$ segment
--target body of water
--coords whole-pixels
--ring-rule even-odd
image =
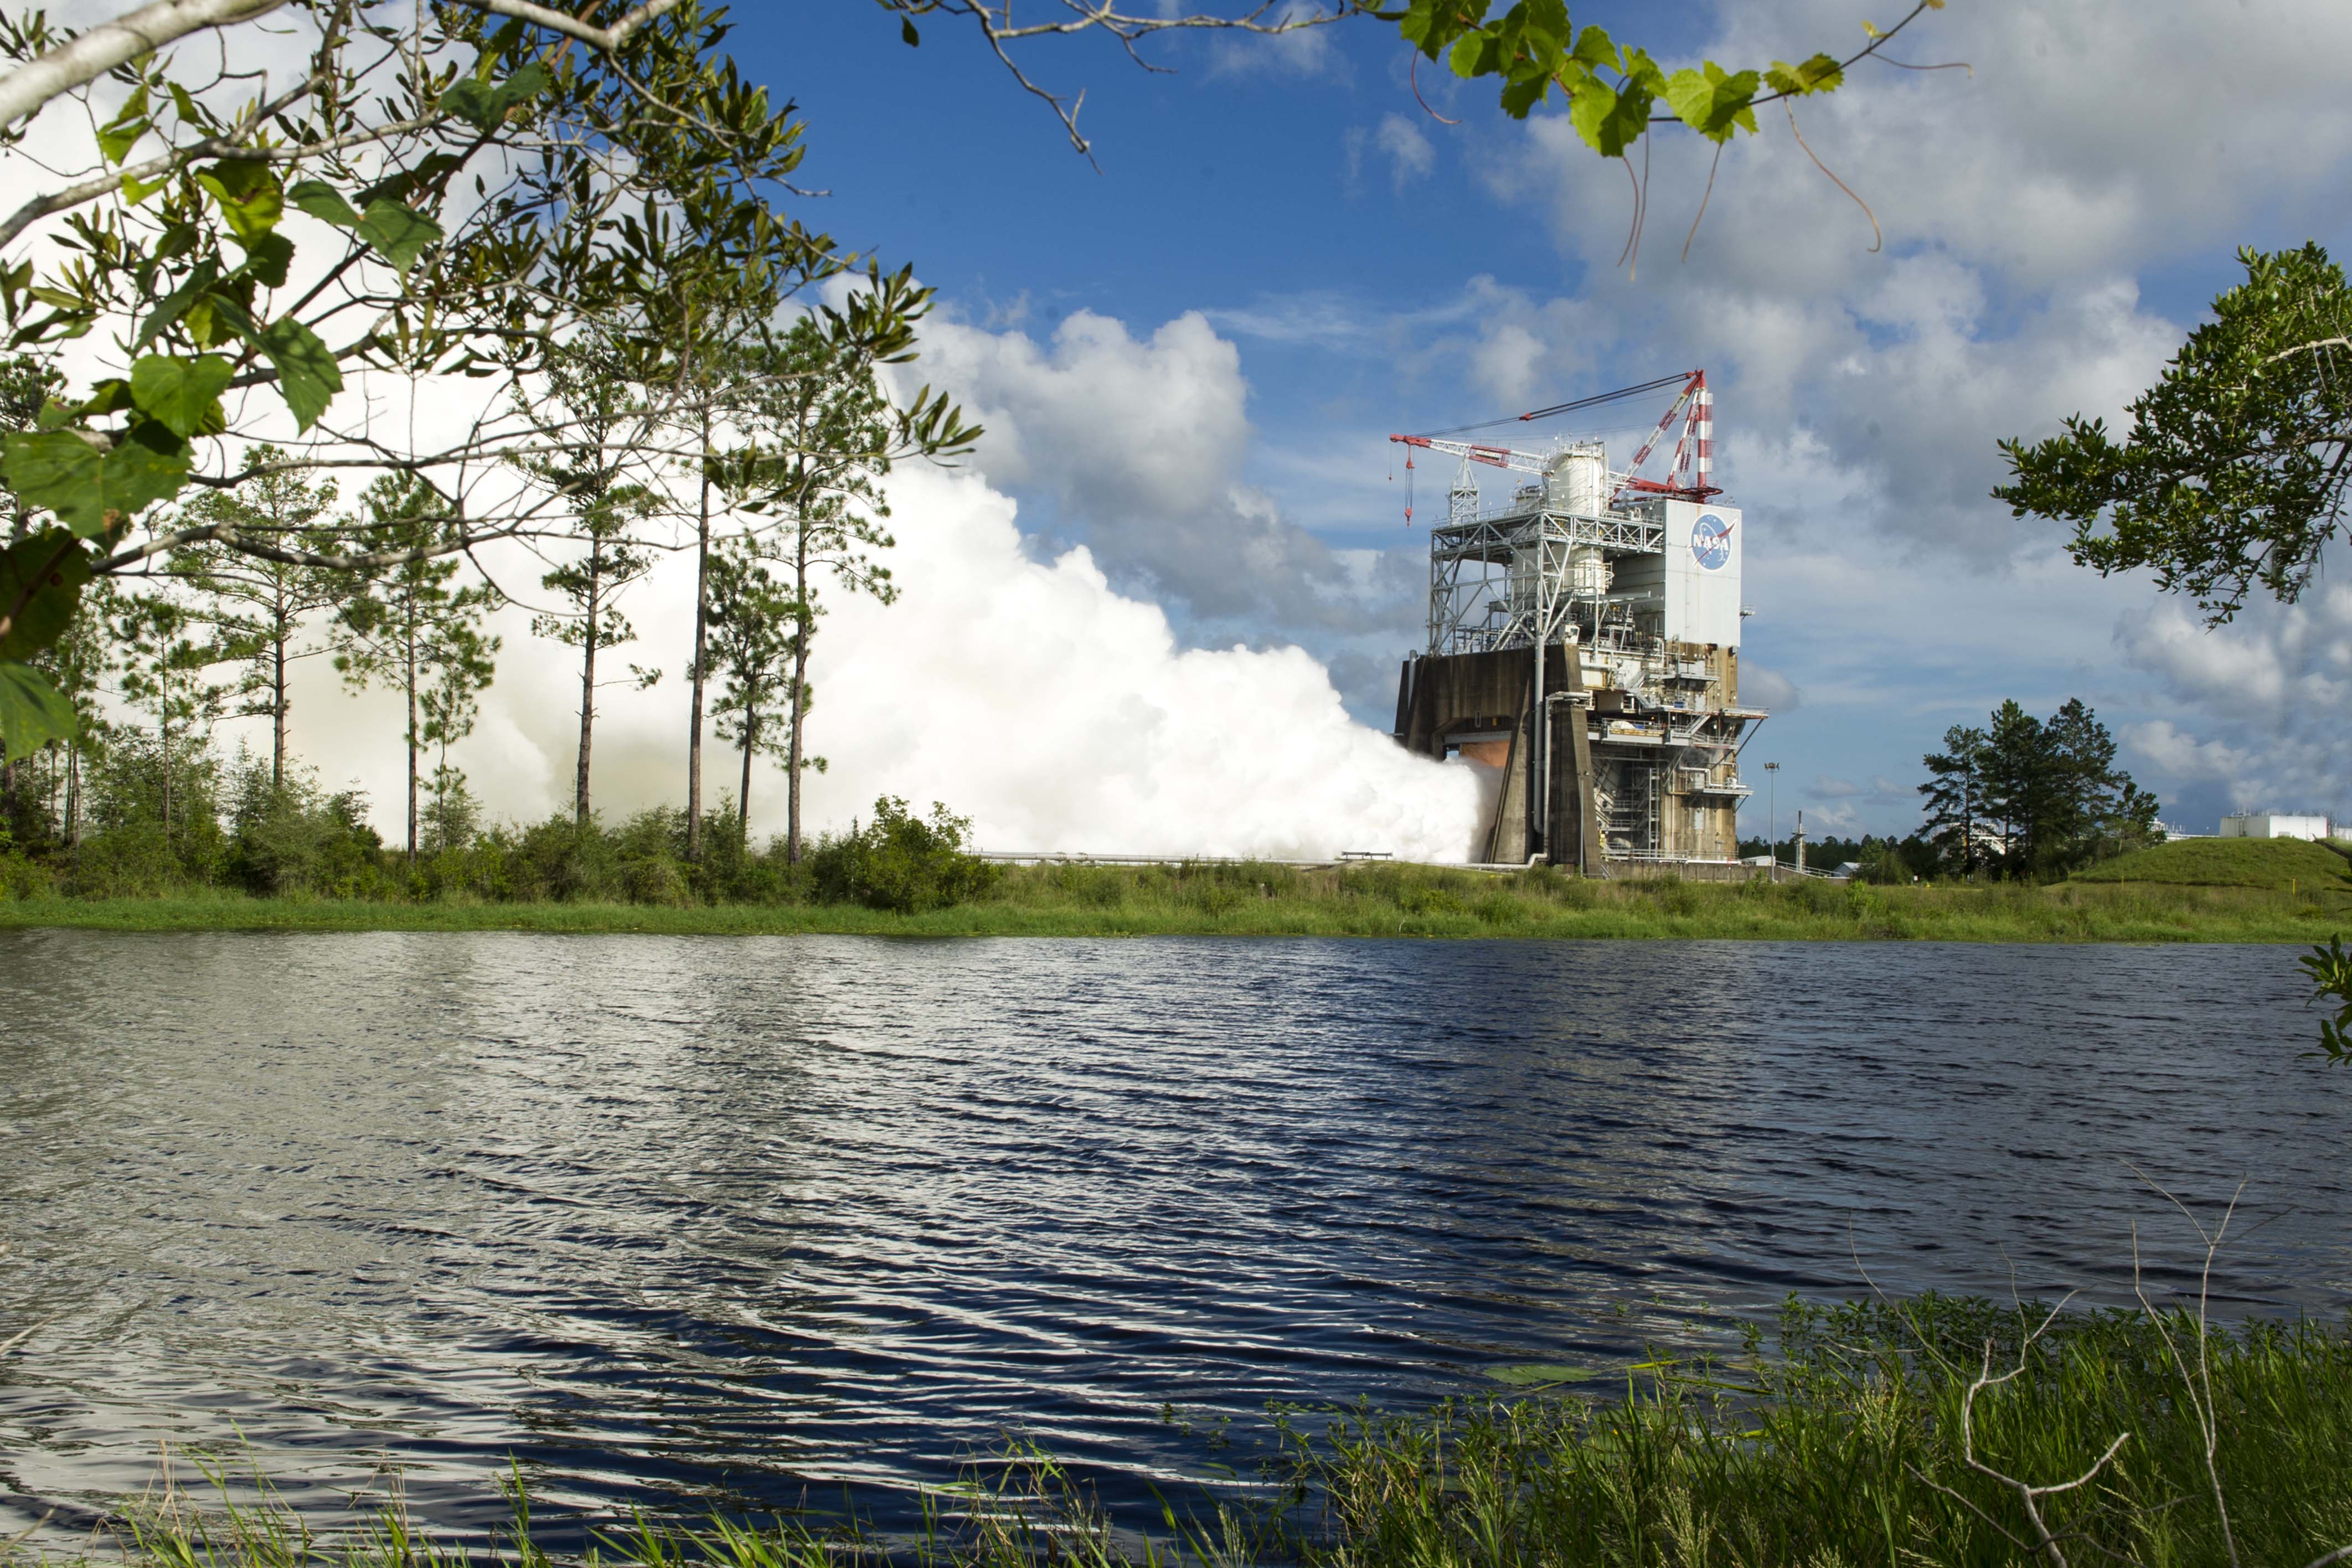
[[[2346,1167],[2352,1079],[2295,1058],[2315,1028],[2291,949],[1163,940],[942,942],[445,934],[131,934],[0,931],[0,1337],[33,1331],[0,1365],[0,1516],[79,1521],[153,1479],[160,1444],[249,1449],[299,1507],[328,1509],[391,1455],[416,1514],[444,1529],[486,1529],[504,1516],[488,1482],[512,1458],[557,1510],[772,1509],[852,1498],[885,1525],[907,1516],[911,1491],[1013,1433],[1091,1468],[1114,1503],[1201,1468],[1204,1423],[1250,1429],[1267,1402],[1411,1404],[1480,1387],[1513,1362],[1620,1365],[1647,1340],[1703,1341],[1785,1299],[1927,1288],[2131,1297],[2133,1223],[2161,1289],[2190,1278],[2195,1238],[2142,1174],[2210,1213],[2249,1183],[2216,1292],[2228,1313],[2338,1313],[2352,1277]]]

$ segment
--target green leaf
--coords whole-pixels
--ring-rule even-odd
[[[1547,1385],[1591,1380],[1599,1374],[1591,1370],[1551,1363],[1522,1363],[1488,1370],[1487,1375],[1494,1381],[1516,1386]]]
[[[173,82],[168,84],[176,109],[184,122],[190,127],[213,127],[217,123],[211,115],[204,111],[182,84]]]
[[[1499,101],[1504,111],[1515,119],[1525,119],[1536,104],[1543,100],[1548,93],[1550,79],[1539,73],[1530,73],[1509,81],[1501,91]]]
[[[346,229],[356,228],[361,221],[360,214],[341,193],[322,181],[313,178],[302,180],[289,187],[285,194],[286,201],[299,210],[315,218]]]
[[[187,442],[158,421],[147,420],[135,426],[105,455],[102,466],[104,509],[126,521],[151,505],[176,495],[185,483],[193,458]]]
[[[901,39],[909,47],[919,47],[920,42],[919,35],[910,18],[902,15],[901,23]]]
[[[1661,68],[1641,48],[1635,47],[1622,51],[1623,71],[1629,86],[1638,86],[1648,95],[1643,101],[1643,111],[1646,117],[1650,100],[1661,95],[1665,91],[1665,77]]]
[[[1833,90],[1843,84],[1843,68],[1836,59],[1827,54],[1818,54],[1799,65],[1792,66],[1783,61],[1776,61],[1764,74],[1766,81],[1777,91],[1793,96],[1803,96]]]
[[[220,414],[219,395],[231,379],[232,368],[226,357],[204,353],[189,360],[162,355],[146,355],[134,363],[130,380],[131,393],[139,408],[183,438],[191,437],[205,430]]]
[[[468,121],[486,133],[497,128],[513,110],[545,90],[548,79],[544,68],[535,61],[523,67],[505,82],[496,84],[470,78],[455,82],[442,96],[440,108]]]
[[[1653,95],[1635,83],[1629,82],[1621,89],[1614,89],[1594,78],[1574,94],[1570,106],[1571,123],[1589,145],[1604,157],[1619,158],[1646,128]]]
[[[175,494],[185,481],[190,461],[186,442],[156,421],[149,420],[104,453],[79,434],[66,430],[11,433],[0,451],[0,463],[8,487],[28,504],[51,512],[79,537],[92,537],[132,517],[147,506]]]
[[[283,215],[284,194],[265,165],[254,160],[224,160],[200,170],[195,176],[200,186],[211,194],[237,241],[247,244],[272,230]]]
[[[340,370],[331,352],[314,331],[295,318],[289,317],[273,323],[257,334],[256,342],[278,373],[280,393],[289,411],[296,416],[299,429],[307,431],[320,417],[343,384]]]
[[[287,280],[294,250],[292,243],[282,234],[273,230],[247,241],[247,258],[236,275],[251,279],[269,289],[281,288]]]
[[[398,202],[380,197],[370,205],[356,228],[359,235],[404,274],[423,249],[443,238],[443,229],[432,219]]]
[[[29,535],[0,552],[0,615],[23,601],[5,636],[0,636],[0,658],[25,659],[53,645],[71,621],[82,587],[90,580],[89,559],[78,542],[62,530],[49,529]]]
[[[1597,26],[1587,26],[1579,36],[1572,53],[1572,58],[1589,69],[1622,69],[1618,49],[1606,30]]]
[[[29,505],[48,510],[75,533],[85,538],[103,531],[103,453],[75,432],[61,431],[10,433],[0,451],[0,471],[10,489]]]
[[[218,265],[209,258],[196,265],[182,286],[160,301],[142,323],[131,345],[133,353],[144,350],[158,334],[179,321],[205,291],[219,279]]]
[[[30,754],[52,740],[69,740],[79,732],[78,718],[71,704],[40,670],[18,661],[0,661],[0,750],[10,763]]]
[[[142,182],[126,172],[121,178],[120,190],[123,200],[130,205],[137,206],[150,195],[170,184],[171,175],[168,172],[152,181]]]
[[[97,139],[102,155],[108,163],[120,166],[138,140],[151,128],[148,89],[143,80],[112,121],[99,130]]]
[[[1665,96],[1669,106],[1685,123],[1714,142],[1723,142],[1739,127],[1754,132],[1756,128],[1750,105],[1761,78],[1752,70],[1727,76],[1716,62],[1706,61],[1701,69],[1683,69],[1666,82]]]

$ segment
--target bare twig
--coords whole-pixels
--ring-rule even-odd
[[[1795,121],[1792,104],[1783,102],[1792,132],[1800,146],[1815,163],[1817,168],[1860,206],[1873,226],[1874,242],[1869,250],[1874,254],[1883,249],[1883,233],[1874,212],[1864,199],[1826,166],[1805,141]]]
[[[1431,118],[1449,126],[1461,124],[1459,120],[1444,116],[1429,106],[1419,89],[1417,82],[1417,64],[1421,54],[1415,49],[1409,58],[1409,84],[1417,102]]]
[[[2055,1568],[2069,1568],[2057,1537],[2049,1529],[2042,1510],[2042,1500],[2089,1485],[2105,1470],[2132,1435],[2128,1431],[2118,1435],[2089,1468],[2073,1479],[2038,1487],[1995,1468],[1979,1458],[1974,1448],[1973,1425],[1975,1400],[1983,1390],[2000,1386],[2025,1372],[2032,1347],[2046,1331],[2072,1298],[2071,1294],[2052,1308],[2042,1322],[2021,1340],[2016,1366],[1996,1377],[1992,1373],[1992,1342],[1986,1341],[1980,1371],[1963,1396],[1961,1404],[1961,1458],[1968,1467],[2016,1493],[2042,1552]]]
[[[1695,217],[1681,254],[1681,261],[1686,264],[1689,251],[1710,199],[1725,143],[1718,142],[1710,163],[1710,171],[1700,205]]]
[[[1011,0],[903,0],[892,7],[908,16],[942,15],[967,18],[978,27],[989,47],[1022,89],[1045,103],[1060,120],[1075,150],[1091,159],[1091,145],[1076,125],[1086,94],[1060,95],[1034,82],[1013,58],[1007,46],[1035,37],[1099,30],[1118,38],[1131,58],[1151,69],[1136,51],[1139,41],[1160,33],[1181,30],[1241,31],[1270,37],[1325,25],[1373,9],[1367,0],[1331,0],[1330,5],[1301,13],[1284,0],[1262,0],[1235,16],[1202,14],[1138,14],[1120,11],[1116,0],[1060,0],[1066,19],[1017,26],[1013,23]]]
[[[2196,1370],[2193,1375],[2169,1327],[2147,1297],[2140,1262],[2137,1224],[2132,1230],[2135,1294],[2158,1327],[2199,1423],[2206,1470],[2231,1568],[2242,1568],[2218,1467],[2218,1422],[2209,1356],[2209,1311],[2210,1272],[2217,1254],[2223,1244],[2246,1184],[2242,1180],[2233,1193],[2219,1226],[2210,1232],[2180,1199],[2129,1163],[2126,1167],[2183,1214],[2204,1245],[2196,1315]]]

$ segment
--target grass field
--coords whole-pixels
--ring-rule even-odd
[[[848,933],[917,937],[1206,935],[1469,938],[2314,942],[2352,927],[2352,878],[2310,876],[2258,864],[2234,844],[2220,886],[2103,875],[2045,887],[2010,884],[1899,886],[1587,880],[1546,870],[1496,874],[1395,865],[1316,869],[1250,864],[1182,867],[1015,866],[987,899],[908,916],[839,904],[718,905],[409,902],[258,899],[224,894],[98,901],[49,897],[0,903],[0,927],[64,926],[119,930],[487,931],[694,934]],[[2344,858],[2316,846],[2256,843],[2250,849],[2305,852],[2344,868]],[[2163,847],[2198,851],[2218,840]]]
[[[843,1568],[896,1561],[939,1568],[1115,1568],[1276,1563],[1370,1568],[2067,1568],[2115,1561],[2181,1568],[2302,1568],[2352,1542],[2352,1491],[2342,1484],[2342,1456],[2352,1449],[2352,1334],[2307,1321],[2201,1331],[2187,1313],[2073,1312],[1934,1298],[1789,1310],[1741,1355],[1718,1363],[1647,1359],[1632,1366],[1503,1368],[1517,1392],[1391,1415],[1366,1409],[1280,1413],[1263,1464],[1208,1490],[1162,1482],[1166,1508],[1148,1520],[1112,1521],[1046,1452],[1017,1448],[969,1468],[965,1484],[931,1494],[933,1527],[915,1541],[878,1542],[849,1520],[639,1521],[616,1531],[587,1561],[656,1568]],[[188,1493],[148,1496],[83,1556],[41,1560],[68,1568],[551,1568],[554,1560],[531,1542],[527,1510],[499,1549],[468,1552],[438,1543],[393,1512],[331,1540],[268,1503],[237,1510]]]

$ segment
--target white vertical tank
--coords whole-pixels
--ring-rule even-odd
[[[1555,510],[1580,516],[1599,516],[1608,500],[1605,444],[1596,441],[1570,443],[1552,458],[1547,479],[1549,506]]]

